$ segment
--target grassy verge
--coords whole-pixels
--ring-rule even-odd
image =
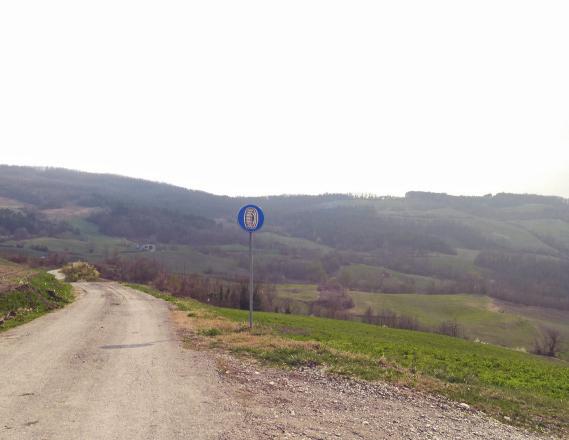
[[[22,281],[19,286],[7,292],[0,293],[0,331],[6,330],[30,321],[52,310],[62,307],[73,300],[73,293],[70,285],[56,280],[54,276],[45,272],[41,272],[33,275]]]
[[[514,424],[534,429],[569,433],[569,363],[535,356],[498,347],[439,335],[385,328],[356,322],[271,313],[255,313],[256,327],[251,333],[245,325],[246,311],[210,307],[195,301],[172,297],[143,286],[130,285],[151,294],[174,303],[189,316],[195,334],[194,343],[225,348],[237,353],[248,354],[274,365],[290,367],[301,366],[320,366],[333,373],[369,380],[383,380],[443,395],[455,400],[468,403],[481,410]]]
[[[538,307],[521,306],[496,300],[490,297],[470,294],[454,294],[450,295],[432,294],[396,294],[376,293],[353,290],[346,292],[354,300],[354,307],[346,311],[355,320],[360,320],[369,308],[376,314],[388,310],[397,314],[415,318],[424,329],[436,329],[445,321],[456,320],[464,337],[506,347],[529,351],[533,348],[535,340],[541,336],[541,327],[557,329],[560,333],[562,341],[559,356],[569,362],[569,312]],[[282,311],[287,303],[294,314],[309,314],[311,305],[318,297],[317,284],[277,284],[274,302]]]

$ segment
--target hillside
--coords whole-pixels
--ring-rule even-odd
[[[137,242],[157,242],[160,251],[154,256],[175,271],[188,271],[217,273],[222,275],[243,273],[245,236],[236,228],[233,218],[238,207],[248,200],[263,205],[267,215],[266,229],[258,236],[259,260],[258,271],[262,278],[271,281],[319,281],[325,277],[341,276],[347,286],[371,291],[433,293],[485,293],[511,301],[569,308],[569,202],[563,198],[526,195],[501,194],[481,197],[462,197],[413,192],[402,198],[387,197],[361,198],[347,195],[281,196],[242,199],[214,195],[163,184],[117,176],[91,174],[67,170],[0,166],[0,235],[5,246],[23,245],[29,252],[45,249],[99,258],[114,251],[127,252]],[[385,278],[386,269],[409,275],[394,282]],[[353,276],[354,265],[368,268],[362,276]],[[25,210],[21,219],[13,220],[15,209]]]
[[[225,349],[237,354],[250,356],[275,366],[311,370],[318,369],[325,373],[373,381],[381,380],[445,396],[459,402],[465,402],[511,423],[539,430],[544,428],[567,433],[568,422],[569,369],[567,363],[469,341],[412,331],[384,328],[361,323],[273,313],[256,313],[256,329],[251,332],[244,330],[247,316],[245,311],[212,307],[190,299],[182,299],[142,286],[130,286],[174,303],[179,311],[176,320],[184,327],[187,345],[192,348],[206,348]]]
[[[36,270],[4,260],[0,258],[0,332],[27,322],[52,310],[62,307],[74,298],[69,285],[56,280],[54,276],[42,271]]]
[[[467,294],[442,295],[438,294],[391,294],[353,290],[346,293],[353,299],[353,306],[345,311],[348,319],[394,327],[397,320],[404,321],[408,328],[433,332],[443,332],[442,326],[456,325],[456,336],[476,341],[509,347],[519,350],[531,350],[535,340],[540,338],[543,328],[553,328],[559,332],[564,342],[561,347],[560,357],[569,361],[569,311],[519,305],[495,299],[487,296]],[[288,309],[294,314],[315,315],[319,295],[318,286],[311,284],[278,284],[275,302],[280,310]]]
[[[45,264],[81,259],[99,263],[112,258],[135,262],[145,258],[145,267],[155,266],[177,274],[201,274],[218,279],[239,280],[247,275],[247,236],[235,225],[234,214],[243,203],[256,202],[266,210],[266,227],[256,235],[256,276],[261,282],[275,284],[278,294],[271,307],[291,308],[297,313],[317,313],[326,316],[366,319],[366,312],[382,316],[392,312],[410,319],[412,323],[433,329],[450,320],[457,320],[469,338],[528,349],[543,327],[551,327],[567,333],[558,310],[569,310],[569,201],[561,198],[532,195],[500,194],[477,197],[461,197],[412,191],[404,197],[359,197],[340,194],[231,198],[138,179],[60,169],[0,166],[0,250],[5,256],[28,255]],[[340,298],[326,296],[327,288],[320,294],[317,285],[338,285],[347,293]],[[291,283],[302,284],[298,293],[281,287]],[[155,252],[144,251],[142,244],[154,244]],[[311,290],[310,301],[298,297]],[[452,304],[473,313],[458,313]],[[499,336],[505,329],[513,335],[508,338]]]

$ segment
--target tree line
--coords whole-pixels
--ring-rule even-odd
[[[158,263],[154,260],[146,258],[127,259],[113,256],[95,265],[103,278],[151,285],[161,291],[167,292],[175,296],[192,298],[202,302],[217,306],[247,310],[249,306],[249,293],[248,280],[243,278],[231,280],[209,277],[197,274],[181,274],[169,273]],[[256,283],[254,288],[253,303],[254,310],[261,311],[275,311],[274,306],[275,286],[269,283]]]
[[[77,231],[67,223],[58,221],[51,221],[42,213],[34,209],[17,209],[0,208],[0,238],[7,240],[8,239],[22,240],[36,236],[56,236],[66,233],[77,234]]]
[[[485,281],[487,292],[490,296],[504,300],[517,303],[563,309],[569,309],[569,261],[559,259],[533,255],[496,252],[481,252],[475,260],[476,265],[492,270],[492,277]]]

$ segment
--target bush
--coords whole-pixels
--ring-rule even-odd
[[[84,262],[74,262],[66,265],[60,270],[65,276],[65,281],[69,282],[86,281],[95,281],[99,278],[100,274],[94,266],[88,263]]]
[[[547,327],[543,327],[541,330],[541,338],[536,339],[534,343],[534,347],[532,351],[535,354],[544,356],[555,357],[560,350],[562,344],[562,340],[560,332],[556,329]]]
[[[204,330],[200,333],[203,334],[205,336],[212,336],[210,337],[221,335],[221,330],[217,328],[212,328]]]

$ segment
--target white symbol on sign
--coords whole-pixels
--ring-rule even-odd
[[[259,215],[257,209],[253,208],[254,207],[250,207],[245,210],[244,217],[244,223],[247,229],[256,229],[257,226],[259,222]]]

